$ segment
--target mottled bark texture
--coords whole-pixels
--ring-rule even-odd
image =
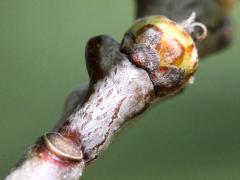
[[[156,90],[148,72],[144,69],[135,65],[130,61],[128,56],[120,51],[120,44],[108,36],[99,36],[90,39],[86,47],[86,62],[90,80],[89,85],[72,93],[65,104],[65,109],[60,122],[51,132],[44,135],[35,142],[27,151],[22,158],[12,170],[6,178],[6,180],[76,180],[80,178],[86,166],[99,156],[108,146],[115,134],[120,131],[122,126],[132,118],[146,110],[149,105],[157,99]],[[198,46],[202,55],[207,55],[215,51],[228,44],[230,37],[228,20],[227,15],[228,7],[220,4],[231,1],[217,0],[137,0],[137,17],[139,17],[156,14],[162,14],[179,22],[181,22],[189,17],[192,12],[196,11],[198,20],[204,22],[208,27],[210,31],[210,35],[206,42]],[[172,78],[174,71],[170,71],[165,78]]]
[[[28,152],[18,165],[6,179],[29,179],[70,180],[79,179],[82,173],[83,167],[93,161],[107,146],[111,141],[112,137],[120,130],[122,125],[130,119],[145,110],[155,98],[153,85],[146,71],[133,65],[129,60],[126,55],[120,52],[120,44],[108,36],[99,36],[92,39],[88,42],[86,56],[88,68],[88,72],[91,79],[88,89],[78,92],[80,96],[74,93],[70,96],[70,100],[66,104],[66,111],[64,116],[65,120],[52,131],[56,133],[50,133],[41,138],[36,143]]]

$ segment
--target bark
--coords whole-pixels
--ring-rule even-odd
[[[85,166],[94,160],[100,153],[106,149],[112,138],[121,128],[124,123],[146,109],[154,98],[154,90],[153,85],[146,71],[133,65],[128,59],[126,55],[119,52],[119,43],[107,36],[100,36],[93,39],[89,42],[88,46],[97,46],[101,47],[98,52],[93,52],[99,56],[94,58],[91,52],[87,52],[88,60],[88,67],[94,66],[95,69],[89,69],[89,74],[92,80],[89,85],[87,92],[83,90],[75,110],[69,109],[75,102],[68,102],[66,114],[64,115],[65,119],[52,131],[56,133],[50,133],[39,139],[33,147],[32,146],[24,158],[17,166],[17,168],[5,179],[79,179]],[[70,99],[75,99],[75,93],[70,96]],[[56,148],[52,149],[52,144]],[[49,141],[46,144],[46,139]]]
[[[154,102],[158,99],[152,82],[147,71],[131,63],[126,55],[120,52],[120,44],[108,36],[97,36],[89,41],[86,48],[86,62],[90,80],[89,85],[72,93],[65,104],[65,109],[60,122],[51,132],[44,135],[35,142],[27,151],[5,179],[8,180],[44,179],[49,180],[76,180],[80,178],[86,166],[93,162],[108,146],[115,134],[119,132],[126,123],[134,117],[142,113]],[[179,22],[181,22],[189,17],[192,12],[196,11],[198,20],[206,24],[210,30],[210,35],[206,42],[198,45],[202,56],[210,54],[228,44],[230,37],[229,25],[226,25],[228,11],[223,9],[220,4],[220,0],[185,0],[179,1],[175,0],[137,0],[137,17],[141,17],[154,14],[162,14]]]

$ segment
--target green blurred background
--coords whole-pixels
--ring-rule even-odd
[[[97,34],[108,34],[120,41],[124,32],[134,20],[134,1],[124,0],[119,1],[105,0],[72,1],[58,0],[0,0],[0,180],[20,157],[25,149],[38,137],[51,129],[60,117],[64,100],[68,93],[80,85],[89,82],[84,61],[84,50],[87,39]],[[97,180],[150,180],[154,179],[173,180],[238,180],[240,176],[240,90],[240,58],[239,14],[240,8],[238,4],[233,13],[233,19],[235,27],[235,37],[232,46],[226,50],[207,58],[202,62],[196,75],[196,82],[187,89],[185,93],[153,107],[140,117],[138,121],[124,131],[103,155],[87,169],[83,179]]]

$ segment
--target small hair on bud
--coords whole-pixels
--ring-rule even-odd
[[[196,20],[196,12],[193,12],[188,19],[187,19],[181,23],[181,24],[187,32],[191,35],[192,35],[194,40],[200,41],[204,40],[207,36],[208,32],[207,27],[202,23],[194,21]],[[196,29],[200,29],[200,33],[199,30]]]
[[[195,78],[194,76],[191,76],[189,80],[189,84],[194,84]]]

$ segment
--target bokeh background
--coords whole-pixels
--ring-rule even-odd
[[[88,82],[88,78],[84,61],[84,50],[86,41],[92,36],[100,34],[108,34],[120,41],[123,34],[133,21],[134,17],[134,2],[127,0],[116,1],[108,0],[69,1],[61,0],[0,0],[0,178],[1,180],[20,157],[25,149],[38,137],[51,129],[60,117],[64,100],[70,91]],[[196,82],[187,89],[185,93],[155,106],[150,109],[120,135],[110,147],[97,161],[87,168],[83,179],[94,180],[151,180],[155,179],[172,180],[238,180],[240,176],[240,76],[240,29],[239,13],[240,7],[238,3],[233,12],[233,20],[235,28],[234,42],[230,48],[203,60],[196,75]]]

